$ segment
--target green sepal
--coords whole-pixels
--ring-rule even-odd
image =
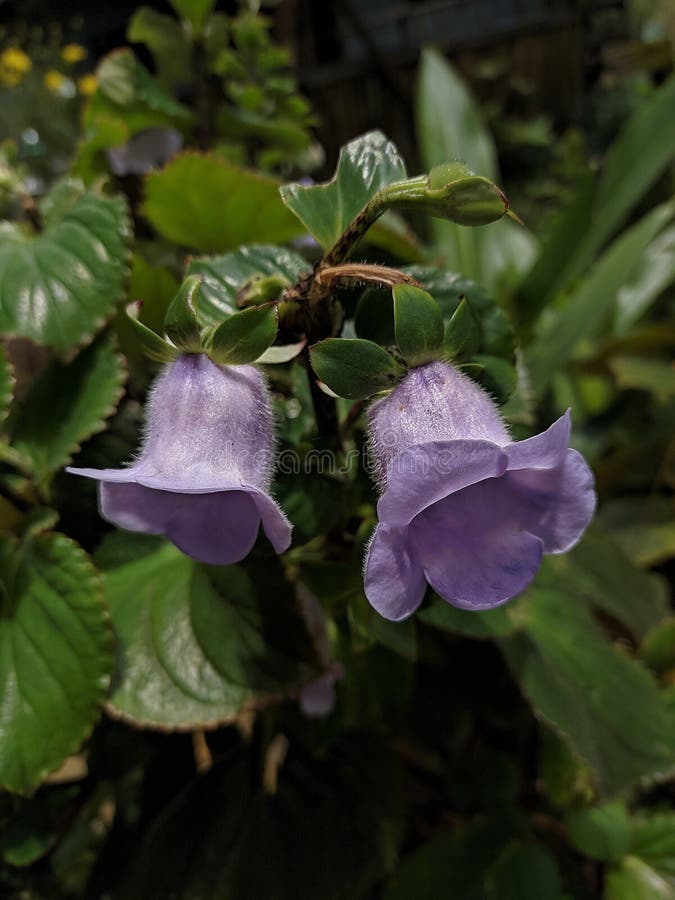
[[[278,327],[278,311],[276,305],[269,306],[255,306],[232,315],[223,321],[213,333],[207,352],[214,362],[225,365],[242,365],[256,361],[274,342]]]
[[[458,359],[471,357],[481,349],[482,339],[480,324],[467,298],[464,297],[453,314],[445,329],[444,348],[447,354],[453,359]]]
[[[406,371],[387,350],[371,341],[360,339],[328,338],[314,345],[310,351],[312,366],[315,372],[324,384],[337,395],[349,399],[364,399],[376,393],[393,388]]]
[[[128,321],[131,325],[135,335],[139,342],[144,354],[149,358],[158,362],[169,362],[176,358],[179,353],[178,349],[148,327],[134,316],[127,310],[126,315]]]
[[[237,293],[237,301],[240,307],[256,306],[276,300],[284,289],[292,283],[282,275],[267,275],[257,274],[247,281]]]
[[[185,278],[167,311],[164,324],[166,335],[180,351],[188,353],[197,353],[202,351],[202,343],[199,325],[196,312],[201,282],[201,277],[197,275],[190,275]]]
[[[395,285],[392,291],[393,297],[395,333],[396,342],[405,360],[411,365],[415,366],[424,364],[438,357],[442,351],[444,329],[442,311],[433,297],[421,288],[406,284]]]

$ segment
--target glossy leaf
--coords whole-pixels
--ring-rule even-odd
[[[131,231],[124,200],[120,197],[107,198],[92,192],[85,195],[72,205],[61,220],[35,236],[28,236],[16,226],[6,223],[0,227],[0,329],[4,334],[21,336],[51,347],[61,354],[72,354],[76,347],[88,343],[112,315],[116,304],[124,294],[124,284],[127,273]]]
[[[311,675],[315,665],[304,628],[293,611],[290,590],[276,572],[264,578],[259,566],[255,583],[243,567],[205,567],[195,563],[171,545],[154,538],[117,534],[106,541],[95,559],[104,573],[105,595],[119,643],[119,662],[108,706],[112,714],[141,725],[173,730],[207,727],[232,720],[242,709],[265,705],[285,695],[293,695]]]
[[[556,730],[592,767],[600,797],[608,798],[627,790],[643,779],[653,778],[675,766],[675,718],[667,708],[655,682],[643,666],[614,649],[605,639],[591,617],[574,596],[552,587],[541,587],[530,590],[526,630],[503,643],[508,662],[537,716]]]
[[[105,420],[112,415],[123,392],[126,370],[123,359],[116,351],[111,340],[101,340],[84,349],[69,365],[54,360],[32,385],[31,389],[13,419],[12,438],[14,447],[29,459],[36,476],[40,480],[66,465],[86,439],[105,428]]]
[[[226,319],[214,332],[208,349],[209,355],[216,363],[227,365],[241,365],[253,362],[263,355],[275,340],[278,326],[278,314],[276,305],[253,307],[234,314]]]
[[[393,867],[402,826],[400,781],[389,747],[373,735],[346,735],[317,755],[292,742],[273,789],[263,794],[258,766],[244,751],[237,750],[203,777],[193,781],[148,832],[138,854],[125,866],[128,876],[119,896],[127,900],[174,895],[199,900],[216,898],[295,900],[307,898],[338,900],[368,896],[378,881]]]
[[[359,137],[345,145],[341,150],[336,171],[331,181],[318,185],[306,186],[296,183],[286,185],[281,188],[281,198],[325,250],[330,249],[365,205],[381,187],[406,177],[405,165],[395,145],[379,131],[373,131]]]
[[[195,353],[201,350],[202,344],[197,312],[198,308],[201,279],[195,275],[189,275],[183,282],[167,311],[164,324],[166,335],[179,350],[188,353]]]
[[[100,579],[85,553],[73,542],[61,535],[49,534],[31,539],[20,552],[6,537],[3,541],[0,568],[3,590],[0,626],[0,784],[13,791],[27,793],[33,790],[47,774],[78,748],[94,725],[109,682],[113,661],[113,640],[103,600]]]
[[[206,325],[220,324],[225,317],[239,311],[238,292],[255,276],[276,276],[292,284],[308,271],[308,263],[299,255],[283,248],[265,245],[250,245],[224,255],[191,259],[187,274],[199,274],[202,278],[198,314],[201,322]]]
[[[161,236],[182,246],[204,252],[226,252],[252,241],[284,243],[300,235],[303,228],[280,200],[277,182],[271,177],[237,167],[220,156],[190,152],[178,156],[158,172],[152,173],[147,178],[143,213]]]
[[[437,357],[443,342],[443,317],[440,307],[429,293],[410,285],[400,284],[392,288],[396,342],[403,356],[410,365],[421,365]]]
[[[385,350],[373,342],[360,339],[329,338],[314,345],[310,351],[313,369],[321,380],[337,395],[351,399],[360,399],[393,387],[405,373],[405,369]]]

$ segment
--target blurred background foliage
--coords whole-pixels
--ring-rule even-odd
[[[12,898],[449,898],[503,900],[672,900],[675,896],[675,620],[670,590],[675,552],[675,264],[673,10],[670,2],[405,3],[291,0],[265,6],[192,0],[104,8],[32,1],[1,6],[0,147],[0,419],[0,785],[0,895]],[[62,473],[64,465],[116,466],[139,444],[144,396],[156,372],[122,310],[139,299],[138,320],[156,331],[185,272],[203,274],[200,317],[207,326],[226,318],[263,277],[291,285],[319,258],[320,222],[299,221],[278,194],[282,181],[330,178],[341,146],[351,140],[349,162],[335,181],[330,209],[360,208],[373,194],[373,170],[383,184],[457,157],[502,186],[525,225],[506,220],[474,230],[438,220],[387,215],[367,234],[354,259],[403,267],[422,281],[442,306],[448,334],[457,334],[459,300],[466,297],[478,321],[456,358],[499,399],[516,438],[539,431],[572,405],[575,443],[595,469],[600,500],[598,519],[574,552],[547,560],[531,589],[504,608],[471,615],[430,596],[416,618],[397,625],[381,620],[362,595],[362,549],[374,524],[375,493],[363,467],[363,403],[337,403],[345,455],[340,470],[278,475],[277,496],[296,526],[294,546],[280,562],[261,544],[244,564],[223,569],[198,565],[161,540],[113,532],[98,516],[93,485]],[[282,449],[307,456],[321,449],[306,368],[297,358],[269,368]],[[358,283],[336,290],[346,335],[390,343],[390,324],[382,293]],[[320,677],[327,715],[312,716],[303,689]],[[290,322],[279,343],[298,341]]]

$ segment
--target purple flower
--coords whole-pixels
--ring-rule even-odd
[[[261,524],[276,553],[282,553],[290,545],[291,525],[269,494],[274,450],[274,423],[267,388],[261,373],[252,366],[220,367],[203,354],[181,356],[167,366],[155,382],[148,404],[147,426],[141,454],[127,469],[67,469],[71,472],[100,481],[100,512],[105,519],[127,530],[166,535],[178,548],[195,559],[212,564],[231,564],[242,560],[253,547]]]
[[[365,559],[365,592],[372,605],[387,619],[400,620],[410,615],[421,603],[428,583],[445,600],[463,609],[476,610],[494,608],[522,591],[536,575],[543,554],[564,553],[576,543],[595,513],[594,477],[581,455],[568,447],[570,423],[569,411],[545,432],[523,441],[513,443],[499,414],[486,393],[463,374],[444,362],[433,362],[410,371],[391,394],[370,407],[370,443],[382,492],[377,508],[379,521]]]

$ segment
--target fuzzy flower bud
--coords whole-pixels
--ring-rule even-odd
[[[569,411],[544,432],[521,442],[512,442],[500,415],[487,394],[470,379],[445,362],[434,362],[411,370],[389,396],[372,405],[369,416],[370,446],[382,492],[378,505],[378,523],[365,559],[365,592],[372,605],[387,619],[400,620],[410,615],[421,603],[428,583],[445,600],[463,609],[478,610],[493,608],[515,596],[533,580],[544,554],[564,553],[578,541],[595,512],[594,477],[581,455],[568,447],[570,428]]]
[[[270,495],[274,449],[274,423],[267,388],[261,373],[252,366],[221,367],[202,354],[180,356],[165,368],[155,383],[149,398],[145,438],[139,457],[127,469],[67,469],[71,472],[100,481],[100,512],[105,519],[127,530],[166,535],[178,548],[195,559],[212,564],[232,564],[246,557],[257,539],[260,524],[278,554],[290,545],[291,525]]]

